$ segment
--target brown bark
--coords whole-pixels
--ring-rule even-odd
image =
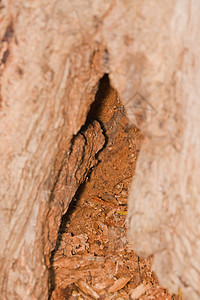
[[[0,49],[1,57],[0,144],[1,166],[0,175],[1,235],[0,264],[0,292],[2,299],[46,299],[48,292],[48,273],[47,269],[50,252],[55,247],[56,235],[62,214],[66,211],[70,199],[62,206],[64,194],[54,202],[50,200],[61,167],[68,157],[66,153],[70,150],[72,136],[76,134],[84,123],[91,103],[94,99],[99,78],[108,71],[111,82],[118,92],[125,105],[130,121],[139,127],[146,137],[137,166],[137,172],[129,199],[130,238],[139,254],[146,255],[155,254],[154,268],[162,284],[176,293],[180,287],[185,298],[199,299],[199,222],[199,169],[200,165],[198,141],[200,137],[199,115],[200,111],[199,62],[199,20],[198,13],[200,6],[199,1],[179,0],[175,2],[151,0],[117,1],[43,1],[35,0],[30,2],[5,0],[0,3],[1,23],[0,28],[1,42]],[[51,234],[49,228],[50,216],[54,223]]]

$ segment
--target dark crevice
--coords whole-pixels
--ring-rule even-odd
[[[54,183],[53,187],[51,191],[50,202],[52,202],[54,197],[54,191],[63,167],[64,166],[66,161],[66,157],[70,156],[71,153],[73,148],[74,142],[78,134],[81,134],[84,138],[87,144],[87,141],[84,134],[84,133],[87,129],[89,125],[90,124],[95,120],[97,120],[100,124],[103,131],[103,133],[105,137],[105,144],[101,150],[99,151],[97,155],[106,147],[108,141],[103,123],[99,120],[98,115],[98,111],[101,105],[101,100],[105,97],[108,92],[108,89],[110,85],[109,83],[109,79],[107,74],[106,74],[100,79],[99,83],[99,87],[97,93],[96,93],[94,102],[92,103],[85,123],[80,129],[77,133],[77,134],[72,137],[70,144],[70,148],[66,153],[65,157],[63,159],[61,166]],[[91,173],[91,170],[88,172]]]
[[[70,155],[73,147],[74,141],[77,135],[82,134],[85,138],[84,133],[88,126],[95,120],[99,122],[103,131],[105,138],[105,144],[101,150],[97,153],[97,157],[100,152],[104,149],[107,143],[107,138],[104,127],[102,123],[98,118],[98,112],[102,104],[101,101],[107,95],[109,86],[109,79],[107,74],[105,74],[100,81],[98,90],[96,94],[94,102],[92,103],[85,123],[78,132],[77,134],[72,137],[70,150],[68,151],[67,155]],[[76,201],[80,196],[84,188],[86,182],[88,180],[93,169],[96,165],[90,169],[86,177],[86,181],[82,183],[78,188],[70,204],[66,213],[62,217],[60,227],[58,233],[55,249],[51,253],[50,261],[49,278],[49,294],[48,299],[50,300],[52,293],[55,288],[55,272],[53,268],[54,256],[59,247],[62,240],[62,236],[65,230],[66,226],[69,221],[70,216],[77,207],[77,203]],[[50,200],[52,202],[54,195],[54,190],[63,166],[66,159],[65,157],[58,175],[51,193]]]
[[[106,131],[104,125],[100,119],[99,118],[99,114],[102,104],[102,99],[104,99],[107,95],[109,93],[109,89],[110,85],[108,74],[106,74],[100,79],[99,84],[98,91],[97,91],[94,102],[91,105],[90,110],[87,117],[85,125],[86,127],[90,124],[91,124],[93,120],[97,120],[100,124],[104,134],[105,138],[105,143],[104,148],[105,148],[108,142],[108,137],[107,139]]]
[[[106,74],[100,79],[99,83],[99,87],[97,92],[95,98],[94,102],[91,105],[90,110],[87,117],[86,122],[86,126],[87,126],[95,119],[99,121],[98,117],[99,115],[99,111],[102,104],[101,100],[106,97],[109,91],[110,84],[108,76],[108,74]]]
[[[70,252],[73,248],[73,244],[72,240],[78,236],[84,234],[88,239],[88,248],[85,249],[85,254],[99,255],[105,257],[105,260],[109,260],[111,256],[115,255],[114,248],[121,243],[120,247],[124,247],[124,252],[128,251],[128,244],[125,244],[126,236],[125,219],[127,211],[127,200],[130,183],[131,183],[134,173],[136,161],[143,137],[137,128],[129,124],[124,108],[118,96],[117,91],[112,88],[109,81],[108,74],[105,74],[99,82],[99,86],[93,102],[90,107],[85,123],[71,141],[71,147],[66,153],[61,166],[66,165],[68,157],[73,151],[73,147],[78,134],[83,136],[87,140],[86,131],[95,121],[99,123],[103,132],[106,141],[105,142],[102,149],[95,155],[98,161],[85,175],[85,181],[79,185],[66,213],[62,217],[55,248],[51,253],[49,275],[49,300],[51,299],[53,292],[57,298],[57,292],[66,293],[66,289],[61,288],[59,280],[63,280],[58,277],[59,267],[57,268],[60,257],[65,256],[69,258],[77,252]],[[140,284],[143,278],[142,264],[137,257],[138,267],[136,278],[134,280]],[[105,245],[101,235],[98,230],[103,232],[106,227],[111,235]],[[99,138],[96,134],[93,141],[92,139],[91,150]],[[96,230],[96,222],[106,226]],[[52,190],[52,200],[54,196],[56,190]],[[67,285],[67,289],[75,289],[73,288]],[[119,263],[123,260],[119,257]],[[108,269],[105,276],[108,276]],[[133,254],[129,254],[131,259]],[[61,260],[61,270],[63,267]],[[65,278],[70,279],[70,275]],[[90,139],[87,144],[90,145]],[[57,265],[55,270],[55,261]]]
[[[76,208],[77,205],[76,200],[79,196],[83,187],[84,183],[80,185],[75,195],[70,203],[70,204],[67,211],[62,217],[60,227],[58,233],[55,249],[51,252],[50,262],[49,277],[49,294],[48,299],[50,300],[51,298],[52,293],[55,288],[55,272],[53,268],[53,263],[55,254],[59,247],[62,240],[62,236],[65,230],[66,224],[68,223],[70,215],[71,215]]]

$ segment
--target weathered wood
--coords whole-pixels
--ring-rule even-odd
[[[180,287],[185,298],[199,299],[199,266],[200,262],[199,247],[199,172],[200,167],[199,148],[200,129],[199,118],[200,111],[199,60],[200,47],[199,36],[200,21],[199,16],[200,4],[198,0],[181,0],[173,1],[141,0],[92,1],[21,1],[13,2],[5,0],[0,3],[1,20],[0,29],[1,42],[0,49],[1,59],[0,72],[1,78],[0,107],[0,151],[1,161],[0,180],[1,232],[0,263],[0,293],[2,299],[46,299],[48,291],[48,272],[46,267],[51,251],[55,246],[55,238],[46,246],[46,221],[52,205],[49,199],[65,154],[70,148],[70,141],[84,123],[91,103],[93,101],[99,79],[105,72],[109,72],[111,83],[119,93],[124,104],[131,122],[137,125],[146,136],[137,167],[137,173],[129,199],[129,211],[130,237],[136,250],[142,255],[155,254],[154,268],[162,284],[176,293]],[[57,225],[63,212],[61,207]]]
[[[127,108],[129,113],[137,112],[129,117],[142,129],[146,136],[137,165],[136,175],[129,198],[129,235],[136,251],[142,255],[154,255],[154,269],[162,286],[168,287],[171,292],[177,293],[180,288],[184,299],[200,299],[200,288],[199,283],[200,277],[199,268],[200,262],[199,243],[200,229],[199,225],[200,213],[200,204],[199,200],[200,188],[199,174],[200,164],[199,146],[200,132],[200,86],[198,82],[200,77],[200,63],[199,59],[200,42],[198,38],[200,25],[200,20],[197,15],[200,8],[200,1],[172,1],[171,3],[164,1],[136,1],[138,5],[134,19],[136,31],[134,35],[133,57],[132,74],[127,73],[127,79],[132,80],[132,87],[126,91],[129,97],[135,94]]]
[[[44,235],[47,215],[52,205],[49,199],[63,159],[70,146],[70,141],[84,123],[91,103],[94,99],[95,93],[99,79],[106,70],[104,59],[104,46],[98,44],[98,23],[107,9],[108,4],[103,5],[102,1],[96,2],[95,7],[90,7],[89,2],[84,3],[64,1],[20,1],[13,3],[5,1],[1,8],[1,38],[2,42],[1,53],[2,60],[1,69],[1,93],[0,148],[1,162],[0,181],[1,229],[0,266],[1,271],[0,280],[0,289],[1,299],[46,299],[48,294],[48,271],[46,267],[51,251],[55,246],[56,239],[51,241],[51,245],[48,255],[44,255],[46,245]],[[57,227],[63,211],[60,206],[60,214],[57,220]]]
[[[87,175],[92,167],[96,165],[98,161],[96,155],[103,147],[105,140],[104,134],[98,121],[94,121],[93,123],[88,126],[88,128],[77,134],[74,138],[70,150],[63,159],[62,165],[59,172],[54,184],[49,201],[49,210],[46,216],[46,219],[44,227],[44,253],[47,259],[45,264],[50,268],[49,259],[49,254],[52,250],[52,244],[55,248],[55,243],[57,240],[59,227],[61,222],[61,218],[63,214],[67,211],[68,207],[80,185],[85,181]]]

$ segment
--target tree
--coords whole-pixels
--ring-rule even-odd
[[[200,110],[199,93],[199,20],[198,13],[200,6],[199,1],[179,0],[175,2],[150,0],[119,1],[42,1],[36,0],[29,2],[20,1],[13,3],[7,0],[1,2],[1,92],[0,125],[1,177],[0,196],[1,211],[0,288],[2,299],[46,299],[48,295],[48,270],[50,253],[54,249],[61,217],[66,211],[70,201],[70,197],[63,203],[66,190],[61,187],[60,195],[55,198],[54,191],[62,181],[61,175],[69,158],[72,138],[85,122],[90,105],[94,99],[99,80],[107,72],[112,84],[119,93],[131,122],[138,126],[146,136],[137,167],[137,172],[129,199],[129,234],[135,248],[140,255],[155,254],[154,268],[162,284],[175,292],[180,288],[184,296],[194,300],[199,298],[199,273],[198,268],[200,257],[198,251],[199,237],[199,175],[199,114]]]

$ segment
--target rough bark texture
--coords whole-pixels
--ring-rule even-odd
[[[51,257],[51,279],[53,292],[51,298],[57,300],[69,299],[79,297],[73,294],[80,279],[86,283],[104,299],[129,298],[130,291],[141,283],[140,275],[138,273],[138,258],[132,250],[128,242],[126,221],[128,190],[134,174],[138,154],[143,137],[138,129],[134,125],[130,126],[121,102],[115,90],[110,85],[106,75],[100,82],[98,91],[88,117],[87,122],[92,123],[92,120],[98,120],[104,130],[103,132],[105,136],[106,141],[103,148],[98,154],[98,163],[90,173],[83,185],[80,186],[69,209],[62,219],[57,241],[56,248]],[[118,293],[108,293],[116,279],[124,279],[131,281],[126,291],[121,291]],[[86,295],[82,295],[84,299],[87,299],[88,292],[84,289]],[[153,280],[146,276],[145,280]],[[152,274],[147,269],[145,273]],[[145,259],[145,265],[149,264]]]
[[[200,191],[199,172],[200,167],[199,150],[200,129],[199,122],[200,105],[199,64],[200,43],[199,38],[200,19],[198,15],[200,4],[198,0],[159,1],[155,0],[77,1],[12,1],[6,0],[0,3],[1,22],[0,27],[1,44],[0,49],[1,60],[0,71],[1,78],[0,107],[0,151],[1,159],[0,182],[1,239],[0,258],[0,293],[2,299],[46,299],[48,294],[48,273],[47,268],[51,250],[55,248],[56,234],[50,234],[49,223],[49,215],[54,224],[51,230],[58,230],[61,216],[66,211],[68,202],[62,205],[63,197],[52,202],[52,193],[71,145],[70,141],[84,123],[91,103],[94,99],[98,81],[104,73],[108,71],[112,84],[118,92],[126,108],[130,121],[139,127],[146,137],[137,166],[137,173],[129,199],[129,215],[130,237],[136,250],[142,255],[155,254],[154,268],[161,283],[175,293],[180,288],[185,299],[200,299],[199,282],[200,278],[199,269],[200,262],[199,247],[200,229],[199,225],[200,209],[198,197]]]
[[[199,146],[200,132],[199,120],[200,106],[200,86],[197,82],[200,75],[199,55],[200,45],[198,38],[200,21],[196,13],[200,8],[200,1],[175,1],[171,8],[168,1],[141,1],[142,7],[135,10],[136,14],[134,21],[137,25],[141,24],[145,30],[136,31],[134,37],[135,43],[133,51],[137,61],[142,60],[139,65],[132,63],[135,71],[132,75],[132,93],[133,97],[129,106],[131,112],[131,105],[136,113],[132,120],[143,130],[146,136],[136,168],[137,175],[133,184],[129,199],[129,235],[137,252],[142,255],[154,254],[154,268],[161,284],[168,287],[171,292],[178,292],[179,287],[185,299],[200,299],[200,256],[199,252],[200,240],[200,228],[199,224],[200,212],[200,204],[199,200],[200,186],[199,170],[200,166]],[[139,114],[139,123],[137,120]]]
[[[103,59],[104,51],[104,46],[99,44],[98,18],[102,19],[103,15],[108,8],[108,4],[99,1],[92,6],[87,2],[80,5],[79,1],[33,1],[29,2],[19,1],[15,3],[5,2],[2,6],[2,22],[1,29],[3,57],[1,68],[2,72],[1,83],[1,175],[1,229],[1,240],[0,261],[1,277],[0,284],[1,290],[0,294],[3,299],[46,299],[48,294],[48,271],[46,265],[50,256],[50,251],[54,249],[56,241],[56,234],[47,234],[48,228],[47,216],[52,214],[53,204],[50,200],[54,184],[57,179],[63,160],[70,148],[70,141],[84,123],[90,104],[93,100],[99,79],[106,70]],[[55,218],[56,228],[52,227],[51,232],[59,228],[59,221],[68,204],[59,207],[56,200]],[[50,240],[45,240],[48,235]]]
[[[105,138],[102,131],[101,127],[98,121],[94,121],[86,130],[84,130],[75,137],[71,147],[70,152],[66,154],[66,158],[64,158],[55,183],[51,193],[50,202],[50,208],[46,218],[44,229],[45,236],[44,245],[45,243],[44,252],[48,257],[52,247],[51,242],[55,243],[57,239],[59,227],[60,225],[61,217],[66,211],[78,188],[85,180],[88,173],[90,169],[94,167],[97,163],[96,154],[102,149],[105,142]],[[46,262],[48,267],[50,267],[48,259]]]

